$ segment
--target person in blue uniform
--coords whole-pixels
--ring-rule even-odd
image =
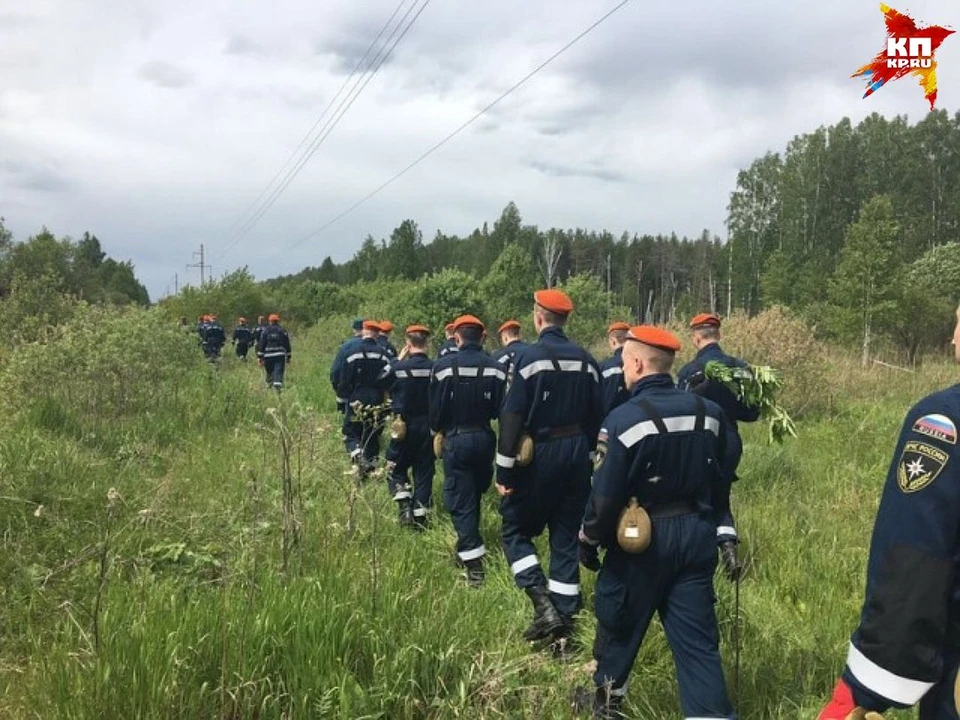
[[[629,396],[623,381],[622,352],[630,326],[624,322],[614,322],[609,326],[607,334],[608,344],[612,352],[611,356],[600,363],[603,416],[607,415],[615,408],[624,402]]]
[[[254,348],[258,345],[260,337],[267,324],[266,320],[264,316],[258,316],[257,321],[257,326],[252,331],[251,343]]]
[[[351,460],[361,478],[375,470],[380,450],[380,440],[383,428],[382,418],[374,408],[384,405],[385,392],[379,381],[381,375],[391,360],[375,339],[379,333],[379,324],[371,319],[363,322],[362,339],[351,345],[338,378],[336,392],[338,399],[346,405],[342,430],[344,444]]]
[[[456,352],[458,349],[457,343],[454,332],[454,323],[448,323],[445,327],[445,340],[438,350],[438,358],[443,357],[452,352]]]
[[[396,349],[390,341],[389,336],[395,327],[392,322],[388,320],[383,320],[379,322],[380,329],[380,333],[377,338],[378,343],[387,353],[389,357],[396,358],[398,354]]]
[[[497,456],[497,489],[501,496],[502,540],[516,585],[526,592],[534,608],[533,620],[522,636],[529,641],[548,641],[554,651],[563,651],[574,626],[574,616],[582,607],[578,558],[577,532],[590,488],[591,454],[595,448],[601,419],[599,372],[598,364],[588,352],[568,339],[563,329],[574,306],[569,297],[559,290],[549,289],[534,293],[534,324],[540,338],[516,356],[514,374],[500,417],[500,437]],[[549,529],[550,558],[549,579],[544,574],[532,540]],[[516,461],[524,434],[534,441],[533,461],[522,468]]]
[[[508,380],[512,377],[514,360],[519,352],[529,345],[521,340],[521,324],[516,320],[511,319],[506,321],[499,327],[498,331],[501,348],[491,354],[492,358],[501,364],[507,372]]]
[[[252,332],[247,326],[247,320],[241,316],[237,322],[232,334],[232,343],[234,347],[236,356],[242,361],[246,361],[249,349],[252,339]]]
[[[750,373],[749,366],[745,361],[725,353],[719,345],[721,321],[716,315],[705,313],[695,316],[690,323],[693,343],[697,349],[696,357],[681,369],[677,376],[677,385],[679,389],[696,393],[720,405],[727,417],[727,453],[723,470],[728,481],[732,483],[738,481],[737,470],[743,451],[743,446],[738,427],[738,422],[753,422],[759,419],[759,410],[748,406],[741,402],[731,390],[721,383],[709,380],[704,373],[708,362],[717,361],[742,373]],[[737,580],[742,570],[737,558],[737,546],[739,541],[733,516],[731,511],[718,528],[717,539],[725,573],[730,580]]]
[[[256,349],[259,365],[265,370],[265,377],[267,388],[271,387],[279,392],[283,386],[285,370],[292,360],[292,353],[290,339],[288,333],[280,324],[280,316],[276,314],[269,314],[269,324],[261,331]]]
[[[599,570],[595,591],[594,607],[598,625],[593,654],[597,662],[593,689],[580,688],[575,697],[577,709],[591,711],[595,718],[621,718],[629,675],[654,613],[659,614],[675,663],[684,718],[735,718],[722,673],[713,581],[718,561],[715,543],[716,528],[730,496],[722,474],[726,419],[720,407],[712,401],[677,389],[669,372],[680,343],[671,332],[651,326],[638,326],[630,329],[622,356],[625,382],[632,396],[605,418],[599,434],[592,489],[579,532],[581,562],[590,570]],[[633,497],[645,509],[652,525],[650,544],[641,552],[628,552],[618,539],[619,516]],[[606,549],[601,567],[599,548]]]
[[[490,424],[498,415],[502,404],[506,373],[482,348],[485,335],[485,325],[473,315],[463,315],[452,323],[458,350],[436,360],[429,388],[430,426],[435,433],[442,433],[442,457],[444,473],[443,494],[445,506],[449,512],[458,537],[456,549],[458,561],[465,566],[467,582],[474,587],[483,583],[486,548],[480,532],[481,498],[492,483],[496,438]]]
[[[343,341],[332,362],[329,376],[332,388],[336,394],[339,382],[339,378],[343,368],[346,358],[351,351],[351,347],[362,340],[364,319],[355,319],[352,324],[352,336]],[[337,411],[341,413],[346,413],[346,401],[338,396],[337,399]]]
[[[919,720],[957,720],[960,701],[960,515],[960,456],[957,427],[960,423],[960,383],[925,397],[908,411],[894,449],[874,525],[867,566],[866,595],[859,624],[851,638],[845,668],[829,703],[819,716],[820,720],[883,720],[880,714],[890,708],[906,708],[919,704]],[[960,363],[960,309],[953,337],[955,357]]]
[[[215,315],[210,315],[203,334],[203,344],[205,353],[208,359],[212,361],[219,360],[223,346],[226,342],[226,334],[222,326]]]
[[[392,438],[386,454],[388,488],[393,498],[398,504],[400,525],[420,529],[426,529],[428,511],[432,505],[432,487],[435,471],[435,465],[429,419],[429,389],[433,363],[426,351],[430,330],[422,325],[411,325],[405,329],[406,342],[401,359],[393,359],[381,374],[380,383],[391,395],[391,414],[403,422],[403,438]],[[409,477],[411,470],[414,476],[412,486]]]

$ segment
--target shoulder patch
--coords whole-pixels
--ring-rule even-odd
[[[901,491],[908,494],[922,490],[934,482],[949,461],[949,455],[943,450],[919,441],[908,441],[905,445],[898,464],[897,473],[897,480]]]
[[[608,433],[606,429],[601,429],[598,435],[598,442],[594,459],[594,472],[596,472],[602,467],[607,453]]]
[[[951,444],[956,444],[957,438],[957,430],[953,421],[945,415],[939,414],[930,414],[919,418],[914,424],[912,430],[916,433],[944,442]]]

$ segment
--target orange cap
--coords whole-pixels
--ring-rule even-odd
[[[410,325],[405,329],[405,334],[422,333],[427,335],[431,334],[429,329],[422,325]]]
[[[388,320],[380,321],[380,327],[382,331],[386,333],[390,333],[394,328],[394,326],[392,322]]]
[[[382,329],[380,325],[376,320],[365,320],[363,323],[363,329],[374,330],[380,332]]]
[[[625,322],[619,321],[611,324],[608,328],[608,334],[615,332],[621,332],[619,331],[628,332],[630,329],[630,325]]]
[[[534,292],[534,299],[536,303],[545,309],[551,312],[562,315],[568,315],[573,311],[574,307],[573,303],[569,297],[560,290],[552,289],[546,289]]]
[[[270,323],[275,321],[279,322],[280,318],[279,314],[270,314],[268,319]]]
[[[454,328],[454,324],[455,323],[451,322],[445,325],[445,331],[449,332],[453,331]]]
[[[453,331],[456,331],[463,327],[470,326],[479,326],[481,330],[486,330],[483,322],[473,315],[462,315],[452,322],[452,327]]]
[[[642,325],[631,327],[627,336],[628,340],[638,341],[647,345],[663,350],[671,352],[678,352],[681,348],[680,343],[676,336],[667,330],[649,325]]]
[[[692,318],[689,326],[692,328],[702,325],[712,325],[717,327],[721,327],[721,321],[717,315],[709,313],[701,313]]]
[[[516,320],[511,319],[504,322],[498,329],[498,333],[502,333],[510,329],[520,329],[521,327],[520,323]]]
[[[246,318],[242,317],[239,317],[238,320],[239,323],[244,324],[247,322]]]

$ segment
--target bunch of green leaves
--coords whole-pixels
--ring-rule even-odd
[[[777,396],[783,385],[782,373],[769,366],[750,366],[746,368],[729,367],[718,361],[710,361],[705,365],[704,374],[709,380],[721,383],[733,392],[739,401],[748,407],[758,409],[761,416],[769,422],[769,435],[771,442],[782,443],[787,436],[796,437],[796,428],[794,422],[788,413],[777,401]]]

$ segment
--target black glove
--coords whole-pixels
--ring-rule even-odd
[[[731,582],[738,580],[742,575],[742,568],[738,561],[737,554],[737,546],[735,542],[731,541],[725,541],[720,546],[721,562],[724,573]]]
[[[596,572],[600,569],[599,550],[599,546],[592,545],[581,539],[579,541],[579,562],[586,568],[591,571]]]

